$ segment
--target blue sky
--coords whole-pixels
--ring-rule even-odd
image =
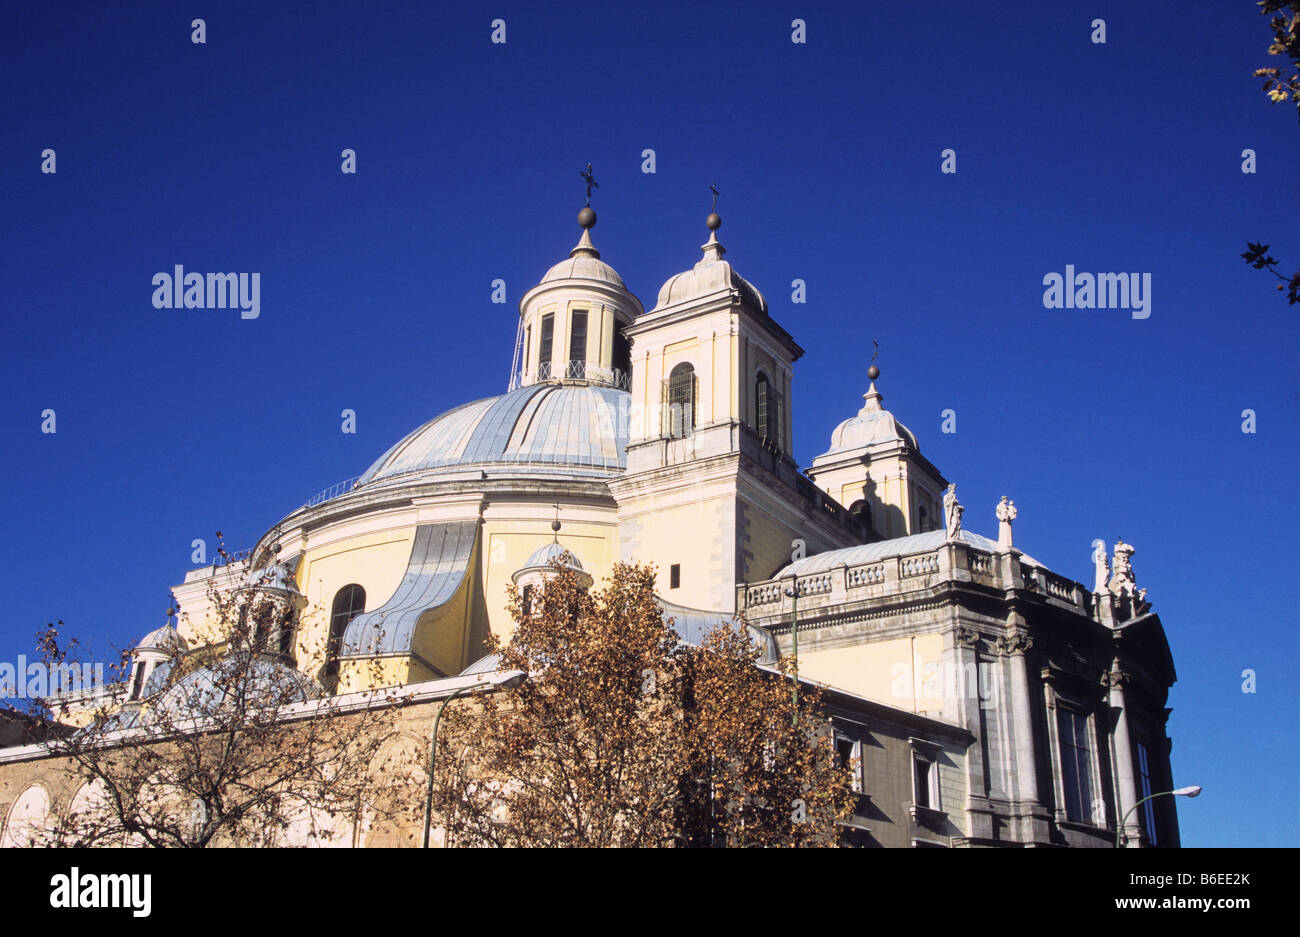
[[[779,4],[300,4],[7,4],[0,12],[2,275],[9,295],[0,346],[3,561],[10,597],[0,624],[0,660],[31,652],[35,630],[60,617],[99,652],[128,644],[163,621],[168,591],[190,567],[190,541],[219,529],[241,547],[320,489],[360,472],[407,431],[453,405],[506,390],[519,297],[576,242],[582,166],[596,167],[597,245],[649,309],[664,279],[696,262],[715,181],[728,259],[767,295],[773,316],[808,350],[794,372],[795,458],[804,466],[827,447],[832,427],[858,409],[875,337],[885,404],[917,434],[922,450],[959,487],[968,528],[995,536],[994,505],[1006,493],[1019,505],[1016,544],[1066,576],[1089,582],[1092,539],[1134,543],[1134,567],[1169,635],[1179,677],[1170,697],[1175,782],[1206,787],[1179,811],[1186,845],[1294,845],[1297,840],[1297,454],[1296,308],[1238,257],[1248,239],[1297,264],[1297,115],[1266,101],[1250,71],[1269,62],[1267,24],[1250,2],[928,3],[823,4]],[[178,264],[191,271],[260,271],[261,316],[245,322],[235,310],[153,309],[151,277]],[[1066,268],[1152,274],[1151,318],[1138,321],[1125,310],[1044,309],[1042,278]],[[357,175],[340,173],[341,149],[357,151]],[[207,44],[190,42],[192,17],[206,18]],[[507,281],[508,305],[489,302],[493,279]],[[357,434],[339,432],[343,408],[357,411]],[[942,149],[956,150],[957,174],[940,173]],[[793,18],[807,21],[807,44],[790,42]],[[807,304],[791,303],[792,279],[807,281]],[[39,172],[44,148],[56,150],[57,174]],[[488,41],[495,17],[507,22],[505,45]],[[940,433],[941,411],[956,410],[957,433]],[[57,411],[57,434],[40,433],[44,409]],[[1244,148],[1257,151],[1257,173],[1240,172]],[[1090,42],[1094,18],[1106,19],[1106,44]],[[643,149],[655,149],[657,172],[641,172]],[[1257,412],[1257,433],[1241,432],[1245,408]],[[1257,672],[1257,693],[1240,691],[1246,668]]]

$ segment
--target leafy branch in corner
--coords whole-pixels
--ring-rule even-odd
[[[1289,278],[1273,269],[1278,263],[1276,259],[1268,255],[1269,245],[1247,242],[1248,251],[1240,255],[1249,264],[1256,269],[1266,270],[1282,281],[1277,287],[1278,291],[1287,290],[1289,304],[1300,302],[1300,269]]]

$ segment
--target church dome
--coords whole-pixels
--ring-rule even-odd
[[[577,556],[559,543],[553,540],[534,552],[524,564],[524,569],[547,566],[554,560],[563,557],[566,561],[562,564],[569,568],[581,571],[583,567]]]
[[[501,466],[573,474],[619,474],[625,469],[629,424],[630,393],[613,387],[593,385],[532,384],[503,395],[471,402],[446,412],[413,431],[382,455],[358,481],[361,486],[419,473],[456,470],[469,466]]]
[[[702,249],[705,255],[692,269],[675,275],[667,280],[659,291],[656,308],[662,308],[722,290],[733,290],[739,293],[743,301],[764,314],[769,311],[766,301],[758,289],[737,272],[730,263],[721,259],[725,250],[717,240],[715,231]]]
[[[884,443],[902,442],[918,453],[919,448],[912,432],[881,406],[882,399],[873,382],[864,398],[864,405],[857,415],[840,423],[832,433],[831,453],[861,448]]]
[[[539,284],[571,279],[592,280],[610,284],[620,289],[627,290],[624,281],[614,268],[600,259],[600,254],[591,241],[589,230],[585,229],[578,244],[571,250],[569,258],[561,261],[550,268]]]
[[[178,651],[183,652],[188,650],[188,643],[171,624],[166,624],[161,627],[149,633],[137,644],[136,650],[156,650],[166,652]]]

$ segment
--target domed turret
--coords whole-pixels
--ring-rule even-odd
[[[888,539],[938,529],[942,524],[941,497],[947,482],[933,465],[921,454],[914,434],[885,408],[875,383],[881,372],[873,363],[868,370],[870,384],[862,407],[856,415],[839,423],[832,432],[830,449],[816,458],[807,473],[821,489],[841,503],[868,528],[870,539]]]
[[[555,573],[553,563],[558,562],[560,567],[573,573],[583,589],[590,588],[594,581],[592,576],[585,571],[578,556],[558,542],[558,533],[561,528],[557,508],[557,518],[552,524],[554,536],[552,541],[543,545],[531,554],[522,567],[513,574],[512,581],[523,593],[526,605],[533,588],[543,587],[547,578]]]
[[[150,679],[156,675],[163,679],[175,660],[189,650],[189,644],[172,624],[171,619],[175,609],[168,609],[168,623],[150,632],[139,641],[132,653],[131,686],[128,701],[136,701],[147,695],[146,687],[160,682]]]
[[[902,443],[919,452],[919,448],[913,434],[887,410],[882,407],[883,398],[877,391],[873,380],[864,398],[864,405],[857,415],[840,423],[832,433],[830,453],[886,443]]]
[[[630,347],[622,330],[644,312],[640,301],[627,288],[619,273],[602,259],[590,236],[596,221],[596,212],[588,205],[579,212],[578,221],[583,233],[568,257],[551,267],[539,282],[522,297],[511,388],[541,383],[577,382],[627,388],[630,380]],[[583,175],[588,182],[588,200],[594,184],[589,171]]]
[[[733,291],[755,311],[768,314],[767,302],[757,288],[737,272],[730,263],[722,259],[726,251],[717,238],[717,231],[721,224],[721,218],[714,212],[705,221],[711,232],[709,239],[701,248],[704,256],[693,268],[670,277],[661,287],[654,311],[722,291]]]

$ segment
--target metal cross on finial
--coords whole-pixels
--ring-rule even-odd
[[[716,184],[711,184],[710,189],[713,195],[713,202],[711,211],[716,213],[716,205],[719,193]]]
[[[586,183],[586,204],[589,206],[591,194],[594,188],[598,188],[598,184],[595,180],[592,171],[592,164],[588,163],[585,171],[580,171],[580,174]]]
[[[871,361],[874,362],[878,356],[879,344],[877,339],[873,338],[873,344],[874,348],[873,355]]]

